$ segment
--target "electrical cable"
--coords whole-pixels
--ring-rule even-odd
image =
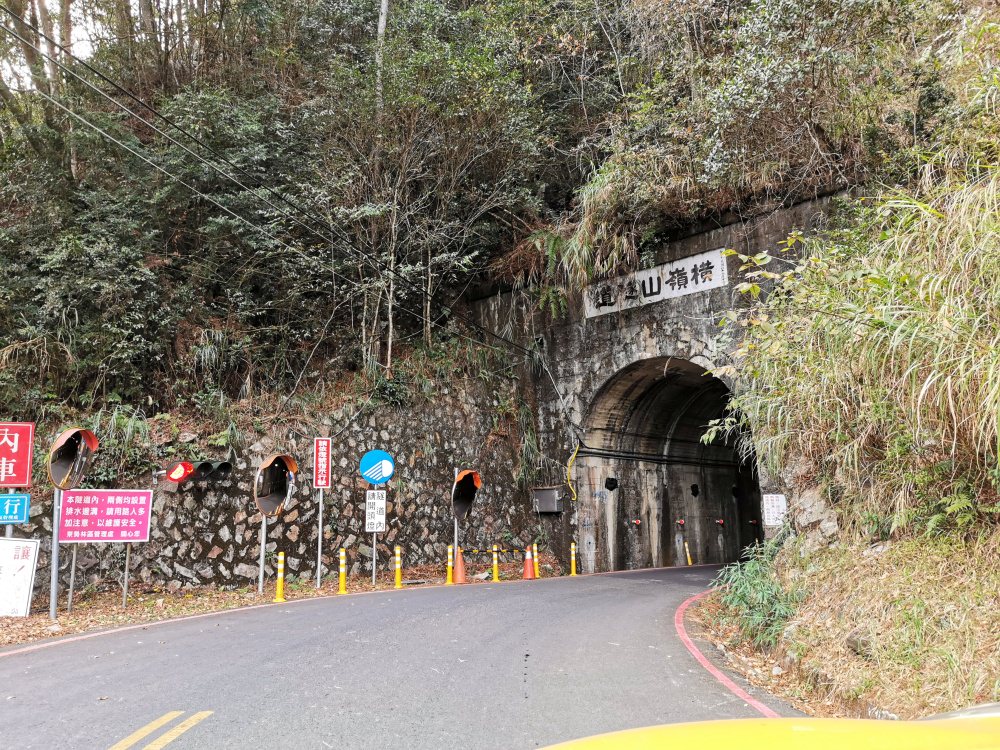
[[[19,21],[62,52],[123,94],[201,146],[234,169],[244,174],[248,173],[209,145],[145,102],[139,97],[72,53],[63,46],[5,6],[0,5],[0,9]],[[341,230],[320,217],[315,216],[269,186],[261,187],[331,233],[330,237],[322,235],[311,227],[281,211],[286,216],[325,241],[330,241],[334,235],[341,233],[340,239],[347,242],[346,249],[364,262],[373,263],[382,271],[386,271],[423,296],[424,290],[408,278],[384,263],[351,246],[348,239]],[[158,128],[96,87],[40,48],[5,26],[0,26],[4,30],[83,82],[90,88],[146,124],[177,145],[244,189],[252,191],[233,177],[163,132]],[[481,325],[477,322],[448,306],[445,313],[529,356],[536,356],[537,353]],[[417,315],[409,310],[411,315],[423,320],[423,315]],[[268,204],[277,210],[282,211],[269,202]]]
[[[555,378],[548,365],[537,351],[522,346],[500,334],[457,312],[450,305],[444,309],[442,315],[428,322],[422,313],[418,314],[404,307],[398,303],[394,303],[395,307],[419,320],[423,320],[429,324],[442,326],[437,322],[445,315],[450,314],[470,327],[504,343],[511,348],[519,351],[531,358],[542,367],[549,379],[560,406],[561,411],[573,429],[579,432],[580,426],[573,420],[571,412],[566,405],[565,399],[558,387]],[[20,41],[33,49],[41,55],[69,73],[106,99],[138,119],[171,141],[202,162],[208,165],[218,173],[258,197],[258,194],[201,156],[177,141],[127,107],[118,102],[39,47],[35,45],[4,25],[0,25],[0,29],[15,37]],[[57,47],[72,60],[76,61],[120,91],[193,140],[214,154],[218,153],[209,146],[151,106],[147,104],[135,95],[71,53],[61,45],[30,24],[20,19],[27,26],[42,37]],[[393,269],[359,250],[355,251],[348,241],[346,249],[356,255],[359,259],[368,263],[370,267],[372,263],[383,270],[387,270],[394,276],[398,278],[412,289],[416,289],[420,295],[424,294],[423,288],[418,287]],[[338,231],[330,224],[313,216],[296,204],[289,201],[271,188],[265,186],[264,189],[276,195],[284,202],[293,207],[307,217],[325,227],[332,233]],[[325,241],[329,241],[335,238],[324,236],[311,227],[292,217],[291,218],[316,236]],[[282,242],[272,234],[267,233],[270,238],[284,245],[294,252],[304,255],[301,251],[297,251],[286,243]],[[482,340],[459,334],[468,340],[492,348],[489,344]],[[217,156],[238,171],[244,171],[221,154]],[[13,17],[18,18],[14,13],[4,6],[0,5],[0,10],[4,11]],[[232,215],[237,216],[234,212],[227,210],[215,200],[211,201]],[[287,217],[289,215],[269,202],[264,201]],[[189,190],[196,190],[190,185],[183,183]],[[247,223],[261,231],[259,227],[247,221]],[[335,279],[339,275],[331,269]],[[171,174],[161,169],[168,176],[172,178]],[[350,283],[352,282],[341,275],[344,280]],[[117,141],[121,147],[125,145]],[[198,193],[207,199],[204,194]],[[357,283],[353,284],[357,288]]]
[[[110,134],[106,131],[65,106],[44,92],[36,89],[35,93],[83,124],[151,166],[155,169],[200,197],[216,206],[234,218],[286,248],[294,254],[303,255],[302,251],[297,249],[204,193],[186,181],[172,173]],[[491,348],[495,348],[483,341],[460,332],[455,332],[455,334],[472,342]],[[356,282],[332,270],[332,274],[350,286],[355,286]],[[419,319],[421,316],[398,304],[399,309]]]

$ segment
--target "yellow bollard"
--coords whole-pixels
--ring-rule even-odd
[[[537,543],[532,544],[533,560],[534,574],[536,579],[540,578],[538,547]]]
[[[453,585],[454,583],[453,573],[454,561],[454,549],[452,545],[448,545],[447,550],[447,568],[446,585]]]
[[[273,602],[285,602],[286,600],[284,596],[284,552],[279,552],[278,558],[276,594]]]
[[[401,549],[399,546],[395,546],[394,550],[395,556],[395,589],[402,589],[402,582]]]
[[[693,564],[689,547],[686,539],[684,542],[684,546],[686,554],[687,561],[687,565],[690,566]]]
[[[572,541],[571,546],[571,576],[577,576],[576,548],[576,543]]]
[[[492,550],[493,555],[492,580],[494,582],[499,582],[498,559],[498,545],[494,544]]]
[[[344,548],[340,548],[339,555],[339,583],[338,594],[347,594],[346,583],[346,575],[347,571],[346,556],[346,551]]]

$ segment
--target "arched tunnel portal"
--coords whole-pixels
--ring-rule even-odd
[[[634,362],[608,379],[590,402],[574,474],[578,495],[578,520],[582,568],[587,572],[688,564],[688,552],[693,564],[729,562],[738,559],[743,549],[762,537],[760,490],[755,460],[742,458],[733,439],[720,436],[708,444],[701,440],[710,421],[724,416],[731,393],[725,383],[691,361],[664,356]]]

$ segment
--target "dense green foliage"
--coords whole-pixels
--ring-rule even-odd
[[[557,310],[565,293],[591,277],[642,264],[673,231],[852,186],[896,190],[883,207],[849,215],[845,231],[805,250],[824,261],[795,277],[809,299],[817,279],[835,279],[852,305],[907,304],[920,295],[895,288],[906,264],[976,240],[984,226],[948,240],[930,217],[972,199],[989,216],[987,183],[988,164],[996,164],[996,14],[989,4],[945,0],[755,0],[590,2],[390,0],[384,39],[378,36],[379,3],[359,0],[241,1],[4,0],[0,36],[0,396],[11,416],[45,419],[69,408],[128,407],[149,414],[179,406],[212,413],[229,400],[327,387],[356,370],[392,397],[398,352],[462,337],[462,325],[451,309],[466,289],[495,282],[536,283],[543,303]],[[981,495],[982,476],[966,469],[995,459],[984,421],[958,418],[952,431],[920,416],[920,430],[885,436],[887,467],[904,444],[943,446],[975,422],[975,445],[963,452],[944,447],[911,470],[954,476],[954,492]],[[970,277],[967,287],[944,286],[926,309],[968,311],[964,324],[978,330],[996,311],[978,308],[981,288]],[[176,131],[44,38],[40,28],[184,128]],[[857,488],[869,486],[856,434],[831,427],[831,455],[854,455]],[[878,234],[876,275],[890,280],[884,300],[871,298],[881,287],[867,280],[865,300],[849,297]],[[885,348],[871,347],[872,365],[919,382],[884,334]],[[761,382],[798,364],[775,359],[749,363],[749,374]],[[941,276],[971,268],[956,254],[918,271]],[[920,404],[941,406],[948,392],[939,378]],[[921,413],[913,405],[882,397],[886,413]],[[770,405],[746,401],[747,412],[767,426]],[[786,394],[785,414],[818,382],[804,379],[802,394]],[[918,356],[955,356],[939,342]],[[836,320],[840,301],[816,295]],[[848,426],[863,411],[822,421]],[[888,378],[878,386],[894,396],[905,391]],[[939,233],[908,260],[926,231]],[[856,362],[845,337],[838,355]]]
[[[997,159],[1000,140],[1000,26],[988,24],[956,50],[941,84],[951,104],[942,114],[955,126],[941,132],[933,149],[917,157],[919,178],[904,188],[885,188],[872,200],[846,204],[834,227],[818,236],[790,238],[791,258],[778,253],[745,259],[752,272],[743,289],[755,295],[765,283],[778,287],[740,321],[747,329],[739,375],[742,391],[734,405],[753,426],[756,449],[774,467],[807,460],[827,485],[844,518],[871,535],[882,538],[900,529],[969,530],[978,522],[1000,520],[1000,178]]]
[[[94,35],[91,64],[145,99],[197,140],[168,126],[65,54],[54,52],[60,68],[40,56],[53,50],[34,26],[47,26],[29,8],[13,2],[0,41],[1,100],[0,121],[0,398],[21,417],[45,418],[47,409],[125,402],[149,411],[239,398],[340,377],[345,370],[363,369],[376,378],[392,377],[393,349],[420,335],[430,345],[435,324],[446,324],[454,299],[529,228],[562,211],[590,165],[577,148],[593,129],[582,131],[545,4],[513,0],[481,6],[427,1],[391,3],[384,45],[374,35],[379,6],[367,2],[166,3],[148,11],[119,2],[73,4],[72,23]],[[113,94],[133,112],[124,112],[87,83]],[[67,110],[106,131],[106,138]]]
[[[607,154],[579,192],[577,209],[533,237],[533,245],[546,261],[533,267],[535,277],[578,282],[594,274],[617,274],[623,266],[639,265],[673,232],[686,230],[693,221],[737,218],[870,181],[907,182],[915,176],[913,154],[931,147],[943,134],[963,125],[953,99],[962,94],[947,81],[956,56],[997,18],[979,3],[926,0],[749,0],[742,2],[670,2],[635,0],[617,7],[618,20],[625,33],[617,58],[623,99],[610,118],[603,142]]]

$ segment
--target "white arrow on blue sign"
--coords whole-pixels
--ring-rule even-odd
[[[25,493],[12,493],[10,494],[0,494],[0,525],[9,525],[24,524],[28,523],[29,515],[30,495]]]
[[[362,477],[371,484],[377,486],[384,484],[392,478],[395,466],[393,458],[386,452],[381,450],[370,450],[362,457],[360,463],[360,472]]]

